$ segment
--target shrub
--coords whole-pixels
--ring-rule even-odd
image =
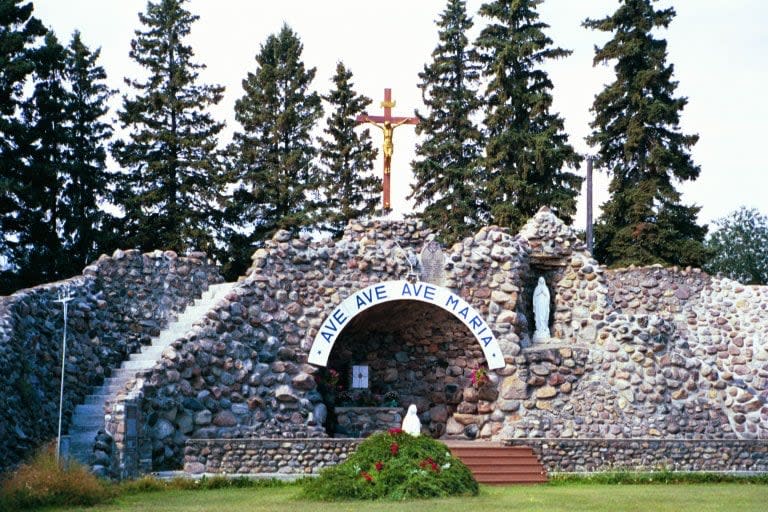
[[[0,510],[22,510],[54,505],[75,506],[91,506],[105,501],[114,496],[114,492],[107,483],[98,479],[83,466],[73,461],[66,467],[61,467],[56,461],[55,448],[49,447],[39,451],[29,462],[22,465],[3,482],[0,497]]]
[[[363,442],[347,461],[339,465],[324,469],[317,478],[305,481],[302,492],[304,498],[324,500],[351,499],[385,499],[400,500],[410,498],[425,498],[455,496],[472,496],[478,494],[478,485],[468,468],[458,459],[452,456],[444,444],[425,436],[415,437],[394,428],[387,433],[375,434]]]

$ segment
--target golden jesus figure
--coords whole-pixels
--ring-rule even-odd
[[[400,117],[392,116],[391,108],[395,106],[395,102],[391,99],[391,89],[386,88],[384,92],[384,101],[380,103],[384,111],[384,116],[372,116],[364,113],[356,117],[356,123],[370,123],[382,130],[384,139],[383,144],[383,157],[384,164],[383,187],[383,208],[385,212],[391,210],[390,201],[390,185],[391,161],[394,148],[393,139],[393,133],[395,128],[404,124],[418,124],[418,118],[414,117]]]
[[[384,168],[384,174],[389,175],[391,171],[391,160],[394,148],[393,141],[393,133],[395,128],[404,124],[409,123],[410,118],[403,119],[393,125],[390,121],[385,121],[381,123],[376,122],[368,116],[364,116],[364,121],[373,125],[382,130],[383,134],[383,146]]]

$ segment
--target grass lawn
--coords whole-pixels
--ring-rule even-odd
[[[470,510],[494,511],[498,510],[529,511],[608,511],[701,512],[712,511],[765,512],[768,508],[768,486],[751,484],[611,485],[573,484],[568,485],[510,486],[498,487],[482,486],[479,497],[399,502],[313,502],[297,499],[299,488],[295,486],[274,488],[226,489],[199,491],[173,491],[142,493],[118,498],[114,503],[90,508],[47,508],[47,512],[59,511],[118,512],[130,511],[163,512],[243,512],[334,511],[355,512],[359,511],[466,512]]]

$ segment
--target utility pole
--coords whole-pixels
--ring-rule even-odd
[[[64,285],[58,292],[58,299],[55,301],[62,303],[63,309],[63,318],[64,322],[63,331],[62,356],[60,390],[60,398],[58,424],[57,446],[56,453],[56,460],[59,465],[61,448],[61,439],[63,408],[64,388],[66,357],[67,331],[68,302],[72,300],[72,295],[68,286]]]
[[[588,251],[592,254],[593,250],[593,184],[592,178],[593,170],[593,163],[594,157],[590,155],[591,156],[587,156],[587,173],[586,180],[587,184],[586,211],[586,242]]]

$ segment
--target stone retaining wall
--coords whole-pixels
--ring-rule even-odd
[[[543,465],[551,472],[588,472],[618,470],[726,471],[768,472],[768,440],[731,440],[709,439],[690,440],[674,439],[515,439],[505,441],[509,446],[531,446]]]
[[[190,474],[211,473],[246,474],[253,473],[307,474],[317,474],[322,468],[343,462],[359,445],[362,439],[301,439],[287,440],[256,438],[254,439],[188,439],[185,446],[184,457],[184,470]]]
[[[756,440],[726,440],[588,439],[513,439],[504,442],[511,446],[531,446],[548,472],[588,472],[618,470],[730,471],[768,472],[768,442]],[[362,439],[297,439],[293,440],[259,439],[188,439],[185,447],[184,470],[192,474],[209,473],[247,474],[261,473],[316,474],[320,469],[343,462],[357,447]]]
[[[58,413],[63,323],[62,305],[55,300],[65,288],[70,290],[72,298],[68,305],[68,326],[63,428],[66,433],[74,407],[121,362],[160,332],[176,314],[181,311],[211,284],[222,279],[216,267],[201,253],[193,253],[186,257],[179,257],[171,251],[142,254],[137,250],[118,251],[110,257],[105,255],[84,270],[82,275],[63,281],[21,290],[10,296],[0,298],[0,385],[0,472],[16,465],[32,450],[56,435]]]

